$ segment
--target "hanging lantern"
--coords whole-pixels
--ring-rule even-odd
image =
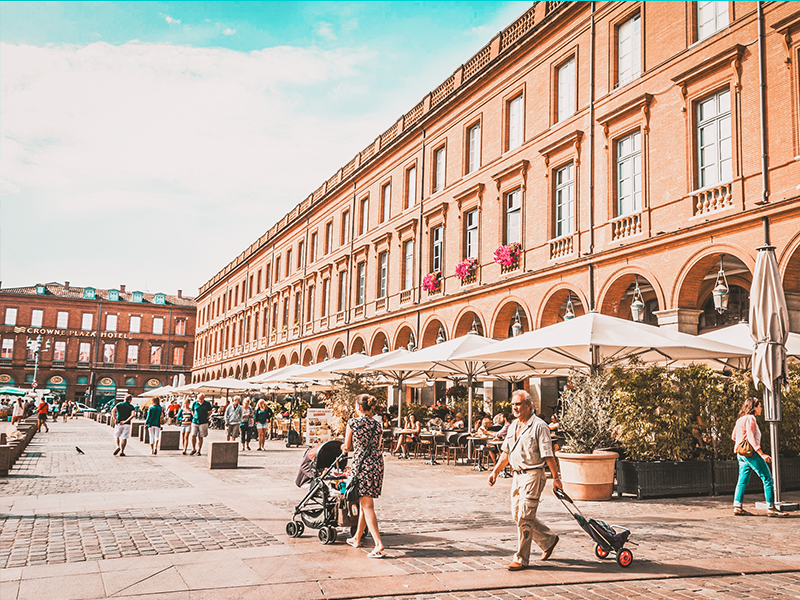
[[[724,255],[720,255],[720,269],[717,276],[715,286],[712,292],[714,306],[718,313],[722,314],[728,309],[729,289],[723,266],[723,259]]]
[[[445,334],[443,329],[441,325],[440,326],[437,336],[436,340],[436,344],[439,344],[445,342],[446,340]]]
[[[515,317],[514,322],[512,326],[512,337],[516,337],[522,333],[523,333],[523,328],[520,321],[519,314],[519,306],[517,305],[515,313]]]
[[[382,353],[388,353],[389,351],[388,342],[386,339],[385,341],[382,349]]]
[[[566,306],[566,311],[564,316],[564,320],[570,320],[575,318],[575,314],[573,306],[571,299],[571,292],[569,292],[568,299]]]
[[[633,300],[631,304],[631,313],[633,322],[644,323],[644,312],[645,306],[640,289],[638,285],[638,276],[636,276],[635,288],[633,294]]]
[[[410,351],[414,351],[416,347],[413,334],[410,334],[408,344],[408,350]]]

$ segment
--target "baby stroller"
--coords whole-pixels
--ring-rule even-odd
[[[324,544],[333,544],[337,539],[336,527],[350,527],[352,532],[358,520],[358,505],[348,504],[343,494],[345,477],[341,472],[347,464],[347,458],[341,449],[343,443],[335,439],[308,450],[304,456],[295,484],[300,487],[310,480],[309,491],[295,508],[291,519],[286,526],[287,535],[293,538],[300,537],[306,527],[319,530],[317,539]]]
[[[624,546],[630,536],[630,529],[618,526],[611,526],[601,521],[593,519],[586,519],[570,497],[562,489],[554,489],[555,495],[573,516],[583,530],[596,542],[595,553],[598,558],[607,559],[612,551],[616,553],[616,560],[620,567],[627,568],[632,564],[633,558],[632,552]],[[576,512],[571,510],[567,503],[573,507]]]

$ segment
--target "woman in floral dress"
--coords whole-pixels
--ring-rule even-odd
[[[347,539],[347,544],[357,548],[367,527],[375,543],[374,550],[367,555],[371,558],[384,558],[384,548],[380,535],[373,500],[381,495],[384,472],[384,464],[380,445],[383,426],[373,417],[378,401],[372,396],[364,394],[357,397],[356,402],[357,417],[350,420],[347,425],[343,450],[347,452],[354,451],[351,468],[358,478],[358,488],[360,511],[357,530],[352,538]]]

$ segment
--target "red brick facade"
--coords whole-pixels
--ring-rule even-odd
[[[800,330],[800,205],[798,199],[800,140],[800,13],[792,3],[764,3],[766,182],[762,176],[759,28],[757,2],[730,2],[595,2],[557,2],[538,2],[248,248],[200,289],[194,380],[251,375],[295,362],[307,363],[364,349],[370,354],[414,343],[423,347],[434,343],[440,331],[448,339],[467,333],[474,321],[486,336],[506,338],[517,313],[525,331],[562,320],[569,300],[578,316],[593,306],[600,312],[628,318],[637,280],[649,322],[695,333],[737,321],[745,312],[757,247],[762,246],[765,217],[783,276],[794,330]],[[713,310],[711,296],[722,255],[731,295],[729,311],[721,317]],[[504,266],[493,262],[496,248],[517,241],[522,250],[517,262]],[[472,255],[478,266],[464,281],[456,276],[456,264]],[[423,290],[422,279],[438,265],[443,273],[439,288]]]
[[[135,396],[148,389],[170,383],[174,374],[191,372],[194,349],[196,306],[194,299],[176,295],[127,292],[124,285],[118,290],[106,290],[49,283],[29,287],[0,289],[0,386],[13,385],[26,389],[31,389],[35,370],[38,388],[48,388],[65,398],[100,402],[115,395],[116,390],[126,389]],[[40,334],[42,339],[36,369],[36,354],[29,350],[28,341],[37,339]]]

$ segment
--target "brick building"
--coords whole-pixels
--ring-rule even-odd
[[[146,390],[170,383],[174,374],[187,373],[191,370],[194,347],[196,304],[193,298],[183,297],[180,291],[174,296],[161,293],[127,292],[125,286],[108,290],[72,286],[67,282],[40,284],[29,287],[0,289],[0,385],[14,385],[28,390],[36,380],[39,388],[47,388],[64,398],[93,402],[98,405],[108,402],[122,388],[136,396]],[[35,348],[28,346],[41,336],[37,363]]]
[[[298,361],[304,364],[364,349],[369,354],[410,344],[427,348],[440,334],[449,339],[466,333],[474,323],[487,337],[507,338],[516,319],[526,331],[590,309],[630,319],[633,301],[643,304],[644,321],[693,333],[735,323],[747,315],[749,287],[765,220],[778,258],[795,331],[800,331],[800,88],[800,9],[788,2],[538,2],[497,36],[200,288],[194,380],[251,375]],[[715,312],[711,293],[719,278],[729,291],[729,307],[723,314]]]

